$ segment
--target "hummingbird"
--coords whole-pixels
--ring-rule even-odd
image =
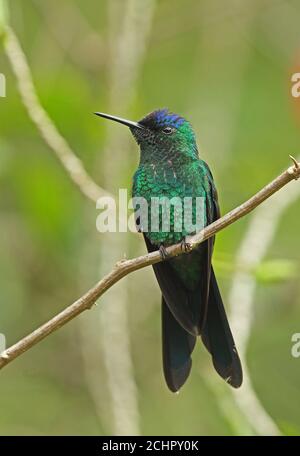
[[[195,225],[187,226],[175,230],[175,209],[170,214],[169,230],[163,230],[160,223],[157,230],[145,228],[140,219],[140,212],[136,219],[137,230],[142,232],[148,252],[160,251],[162,261],[152,266],[161,291],[162,345],[163,373],[168,387],[172,392],[178,392],[189,376],[192,365],[191,357],[197,338],[201,338],[212,359],[213,365],[218,374],[233,387],[237,388],[241,386],[243,377],[241,364],[228,321],[212,264],[212,256],[215,238],[211,237],[192,250],[188,243],[189,235],[195,234]],[[192,198],[193,203],[198,196],[203,200],[203,225],[206,226],[218,219],[220,215],[217,192],[209,165],[199,157],[195,134],[190,122],[183,117],[173,113],[166,109],[158,109],[147,115],[137,122],[98,112],[94,113],[101,117],[123,124],[129,128],[140,149],[140,158],[139,165],[133,177],[132,197],[143,198],[148,203],[151,211],[151,202],[153,198]],[[166,247],[180,242],[186,253],[168,259]],[[195,203],[189,208],[193,221],[195,218]]]

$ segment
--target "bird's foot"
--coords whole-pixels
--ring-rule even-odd
[[[166,260],[168,257],[168,253],[166,249],[162,243],[159,248],[159,250],[162,260]]]
[[[186,237],[184,237],[181,242],[181,248],[183,252],[190,252],[192,249],[192,247],[190,243],[186,241]]]

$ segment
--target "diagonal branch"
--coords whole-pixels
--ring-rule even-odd
[[[49,335],[86,310],[91,308],[94,303],[110,288],[125,276],[135,271],[145,267],[162,261],[161,254],[157,251],[152,253],[129,260],[122,260],[117,263],[112,271],[109,273],[81,297],[76,301],[40,327],[0,354],[0,369],[31,348]],[[189,239],[191,249],[193,249],[206,240],[252,211],[259,205],[291,181],[300,177],[300,163],[294,162],[293,166],[290,167],[248,200],[199,232]],[[184,254],[181,244],[177,244],[167,248],[168,257]]]

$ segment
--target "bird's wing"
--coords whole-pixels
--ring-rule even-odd
[[[201,332],[202,339],[206,347],[211,354],[214,366],[219,375],[227,381],[232,387],[239,387],[242,383],[243,376],[241,364],[227,318],[224,306],[215,275],[212,267],[210,267],[209,280],[209,296],[206,317],[204,326]],[[217,194],[211,173],[207,165],[205,164],[209,172],[209,177],[211,190],[211,196],[208,200],[212,203],[208,205],[207,215],[208,217],[208,223],[211,223],[220,217],[220,213]],[[207,242],[209,243],[209,251],[212,253],[214,238],[210,238]]]
[[[206,322],[201,335],[203,342],[208,350],[211,354],[214,367],[221,377],[227,381],[232,386],[236,388],[241,386],[243,377],[241,364],[231,331],[229,325],[224,307],[214,272],[212,267],[211,275],[209,301],[208,304],[208,310],[206,318]]]
[[[214,236],[201,244],[198,248],[199,252],[201,252],[201,257],[199,254],[199,259],[202,265],[201,278],[198,289],[194,294],[193,302],[199,315],[198,324],[198,334],[201,334],[206,321],[208,309],[209,293],[211,278],[211,264],[215,238]],[[205,170],[204,175],[204,183],[206,199],[205,203],[206,211],[206,224],[208,225],[212,223],[221,216],[218,201],[218,197],[212,174],[208,165],[203,161],[200,162]],[[201,301],[200,298],[200,293],[201,295]]]

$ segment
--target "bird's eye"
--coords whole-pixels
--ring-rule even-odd
[[[162,133],[169,134],[173,133],[174,129],[170,127],[165,127],[162,131],[164,132]]]

